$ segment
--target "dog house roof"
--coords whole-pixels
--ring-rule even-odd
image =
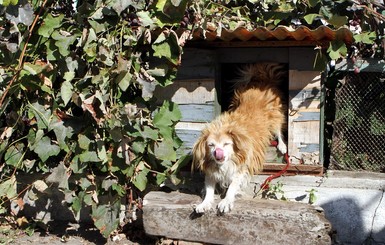
[[[243,27],[240,27],[233,30],[223,29],[219,30],[215,26],[209,30],[197,29],[192,34],[192,40],[201,45],[216,46],[307,46],[324,45],[334,40],[339,40],[351,45],[353,41],[353,34],[348,28],[344,27],[337,29],[332,29],[326,26],[319,26],[318,28],[312,29],[305,26],[300,26],[294,29],[293,27],[280,26],[272,30],[264,27],[258,27],[253,30],[249,30]]]

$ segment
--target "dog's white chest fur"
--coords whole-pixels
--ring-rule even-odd
[[[238,166],[238,168],[233,162],[229,161],[228,161],[219,166],[215,166],[215,168],[211,171],[207,173],[208,177],[212,178],[216,181],[215,182],[219,184],[221,188],[228,188],[231,183],[237,178],[245,178],[246,174],[241,174],[246,172],[246,168],[245,170]],[[247,178],[243,181],[247,182]]]

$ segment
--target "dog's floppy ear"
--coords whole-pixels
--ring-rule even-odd
[[[264,148],[260,140],[254,138],[241,128],[237,127],[227,133],[232,137],[234,144],[234,155],[235,159],[233,159],[236,164],[247,164],[248,168],[251,173],[257,173],[262,167],[264,159]]]
[[[244,164],[247,160],[247,158],[250,153],[246,152],[250,150],[250,140],[243,130],[235,129],[230,130],[232,131],[228,131],[228,135],[230,135],[233,141],[234,152],[235,162],[237,164]]]
[[[195,168],[203,171],[205,167],[204,164],[204,163],[206,160],[207,155],[206,152],[206,142],[208,135],[203,132],[202,133],[202,134],[194,145],[192,152],[193,157],[192,166],[192,170]]]

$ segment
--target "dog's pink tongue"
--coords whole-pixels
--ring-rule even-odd
[[[215,150],[215,159],[218,160],[223,160],[224,158],[224,153],[223,149],[218,148],[216,149]]]

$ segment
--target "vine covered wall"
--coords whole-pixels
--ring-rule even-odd
[[[329,61],[347,57],[353,59],[362,56],[383,57],[383,5],[366,1],[274,0],[257,1],[253,0],[148,0],[144,1],[102,0],[83,1],[79,0],[0,0],[0,200],[0,214],[10,213],[12,203],[19,207],[11,211],[14,216],[22,208],[25,197],[37,199],[51,188],[59,189],[64,195],[63,202],[70,207],[77,218],[83,206],[91,207],[91,215],[96,227],[107,237],[120,226],[119,219],[120,210],[128,196],[129,207],[140,206],[138,199],[149,185],[160,185],[168,178],[176,184],[180,181],[177,172],[188,160],[188,156],[177,159],[176,151],[182,143],[175,133],[174,127],[181,115],[177,104],[165,100],[160,107],[151,94],[157,86],[166,86],[172,83],[180,66],[183,49],[197,27],[211,32],[213,25],[218,33],[224,28],[233,29],[241,26],[251,29],[257,26],[264,26],[272,29],[279,25],[295,27],[302,25],[314,28],[321,25],[327,25],[333,28],[348,26],[353,32],[356,43],[348,47],[344,42],[332,42],[326,52],[320,51],[317,64],[325,64]],[[20,173],[31,175],[40,174],[44,176],[21,189],[18,186]]]

